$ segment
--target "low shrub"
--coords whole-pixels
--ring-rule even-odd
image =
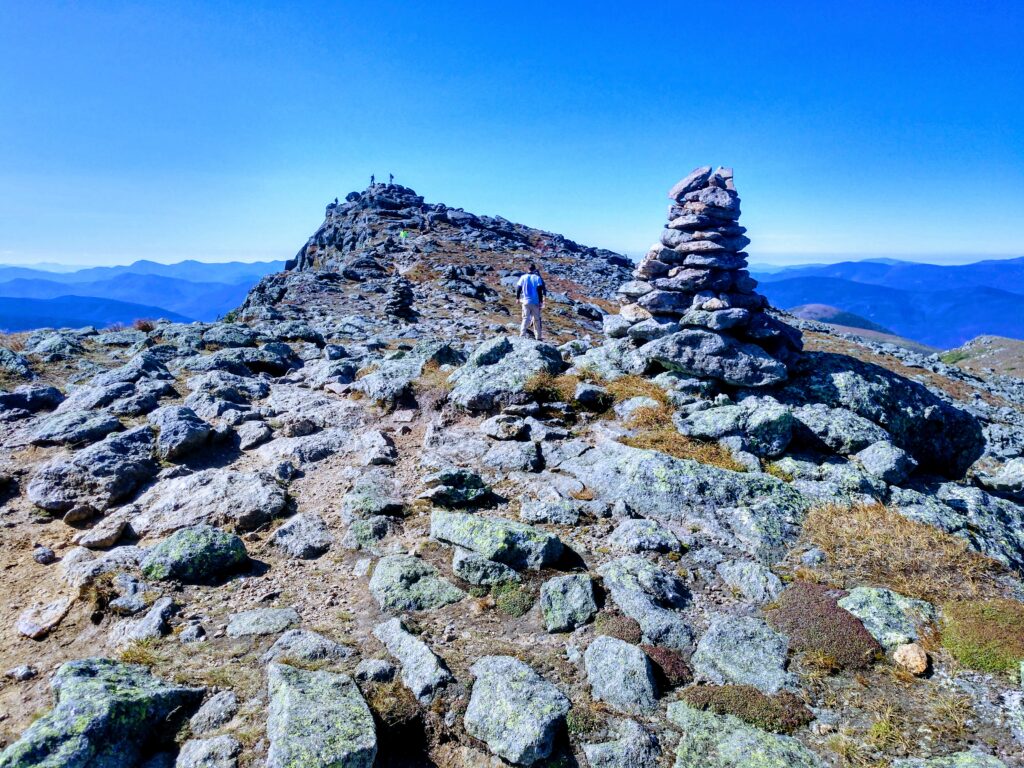
[[[663,689],[674,689],[688,684],[693,681],[693,672],[680,653],[667,648],[643,644],[641,648],[652,662],[659,685]]]
[[[578,377],[564,374],[559,376],[544,372],[531,376],[524,385],[525,392],[541,403],[564,402],[570,403],[574,400],[576,388],[580,381]]]
[[[627,375],[606,383],[605,387],[616,404],[639,396],[646,396],[666,406],[670,405],[667,394],[664,389],[645,377],[634,375]]]
[[[913,521],[882,504],[861,504],[847,505],[829,504],[811,510],[804,524],[804,537],[826,553],[829,568],[845,573],[850,581],[886,586],[904,595],[935,602],[958,598],[998,595],[996,577],[1004,570],[1001,564],[972,550],[964,540],[926,524]]]
[[[535,601],[535,597],[529,589],[521,584],[513,582],[509,582],[494,586],[491,593],[497,609],[509,616],[516,618],[523,616],[529,611]]]
[[[632,644],[639,644],[642,640],[642,631],[638,622],[630,617],[615,611],[601,611],[595,619],[595,631],[597,635],[605,635],[619,639]]]
[[[959,663],[966,667],[985,672],[1019,675],[1020,662],[1024,660],[1024,605],[1014,600],[996,598],[980,600],[961,600],[944,605],[942,610],[941,643]]]
[[[808,653],[819,662],[826,659],[840,669],[864,669],[883,654],[881,647],[855,616],[838,606],[837,600],[842,594],[823,585],[801,581],[793,584],[785,590],[774,604],[766,607],[766,619],[773,628],[789,637],[789,642],[792,649]]]
[[[813,721],[813,715],[798,696],[791,692],[786,691],[773,695],[767,695],[752,686],[744,685],[732,685],[714,686],[709,685],[690,687],[682,693],[682,699],[692,707],[722,715],[732,715],[752,725],[775,733],[790,734]]]
[[[154,320],[143,318],[135,320],[132,325],[133,329],[143,332],[148,333],[154,330],[156,326],[156,324]]]
[[[655,450],[680,459],[687,459],[733,471],[745,471],[744,467],[734,460],[730,452],[717,443],[698,440],[682,435],[671,424],[646,430],[634,435],[621,438],[622,443],[637,448]]]
[[[398,680],[387,683],[380,683],[370,686],[365,692],[365,697],[368,705],[384,727],[390,729],[397,729],[410,724],[416,720],[420,714],[419,705],[412,693],[402,684]]]
[[[579,700],[573,702],[570,710],[566,717],[566,726],[570,735],[583,736],[600,730],[604,724],[604,718],[595,708],[593,702],[586,700]]]

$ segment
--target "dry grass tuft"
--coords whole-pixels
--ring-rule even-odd
[[[660,405],[656,407],[644,406],[635,409],[626,420],[625,424],[629,429],[638,430],[650,430],[666,428],[672,428],[672,411],[668,406]]]
[[[642,640],[642,629],[636,620],[621,613],[613,611],[602,611],[596,616],[594,624],[596,634],[610,636],[632,644],[639,644]]]
[[[138,664],[151,667],[162,661],[162,657],[156,653],[151,640],[142,640],[134,642],[120,651],[118,655],[119,660],[125,663],[134,664]]]
[[[145,318],[135,319],[132,325],[133,329],[143,332],[148,333],[154,330],[156,326],[156,322],[153,320]]]
[[[933,602],[957,598],[972,598],[998,595],[996,576],[1004,570],[999,563],[972,550],[965,541],[926,524],[913,521],[881,504],[855,504],[851,506],[830,504],[811,510],[804,524],[804,536],[826,553],[829,568],[844,572],[848,582],[884,585],[902,594]]]
[[[668,408],[670,404],[666,391],[649,379],[636,375],[626,375],[604,385],[616,403],[622,402],[638,396],[645,396],[655,400]]]
[[[428,264],[424,262],[420,261],[402,274],[402,277],[414,283],[423,283],[439,279],[440,275],[438,271]]]
[[[25,350],[28,336],[28,332],[17,332],[15,333],[0,333],[0,347],[4,347],[13,352],[21,352]]]
[[[874,721],[869,728],[867,734],[867,743],[880,751],[905,753],[913,746],[914,742],[908,735],[909,725],[903,714],[893,704],[887,704],[875,712]]]
[[[575,397],[576,386],[580,383],[580,378],[572,375],[555,375],[548,373],[539,373],[529,378],[525,384],[524,391],[540,403],[561,402],[572,402]]]
[[[942,644],[962,666],[985,672],[1008,674],[1015,677],[1019,676],[1020,664],[1024,657],[1024,605],[1014,600],[996,598],[979,600],[959,600],[943,605],[943,622],[941,630]]]
[[[355,379],[358,380],[373,373],[378,370],[379,366],[376,364],[371,364],[359,370],[358,370],[355,376]]]
[[[762,461],[764,472],[785,482],[792,482],[794,478],[792,474],[784,469],[776,462],[766,462]]]
[[[364,693],[367,703],[384,727],[390,729],[398,729],[408,725],[415,721],[420,715],[419,705],[410,691],[398,681],[394,681],[387,683],[380,683],[372,685]]]
[[[659,428],[646,430],[635,435],[622,438],[620,442],[635,448],[655,450],[680,459],[687,459],[733,471],[742,472],[746,469],[733,459],[732,455],[717,443],[701,441],[682,435],[673,426],[663,426]]]
[[[417,395],[431,393],[447,393],[451,391],[453,385],[448,381],[452,371],[443,369],[440,363],[435,360],[428,360],[422,367],[420,376],[413,383],[413,387]]]

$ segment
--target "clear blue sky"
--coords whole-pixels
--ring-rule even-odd
[[[650,2],[294,2],[65,3],[0,0],[0,262],[110,263],[136,259],[260,260],[290,257],[321,222],[323,203],[390,172],[428,198],[563,233],[582,242],[637,254],[656,240],[664,219],[667,188],[696,165],[734,165],[754,261],[783,260],[794,254],[914,255],[940,259],[1024,254],[1024,1],[978,0]]]

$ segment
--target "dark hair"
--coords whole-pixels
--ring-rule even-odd
[[[531,262],[528,266],[530,272],[531,271],[537,271],[537,267],[536,264]]]

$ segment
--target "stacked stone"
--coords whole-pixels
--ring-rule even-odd
[[[740,201],[735,189],[732,169],[704,166],[693,171],[670,190],[668,221],[660,240],[640,262],[634,273],[636,279],[623,285],[618,292],[623,303],[618,322],[610,325],[620,335],[627,333],[635,339],[661,337],[686,328],[699,328],[743,342],[753,342],[784,364],[794,361],[802,346],[799,332],[764,313],[769,302],[756,291],[757,282],[746,269],[747,254],[742,250],[750,243],[744,227],[739,225]]]
[[[412,284],[406,279],[402,277],[395,277],[391,279],[384,306],[384,312],[387,317],[395,317],[411,321],[415,313],[413,308],[414,296]]]

